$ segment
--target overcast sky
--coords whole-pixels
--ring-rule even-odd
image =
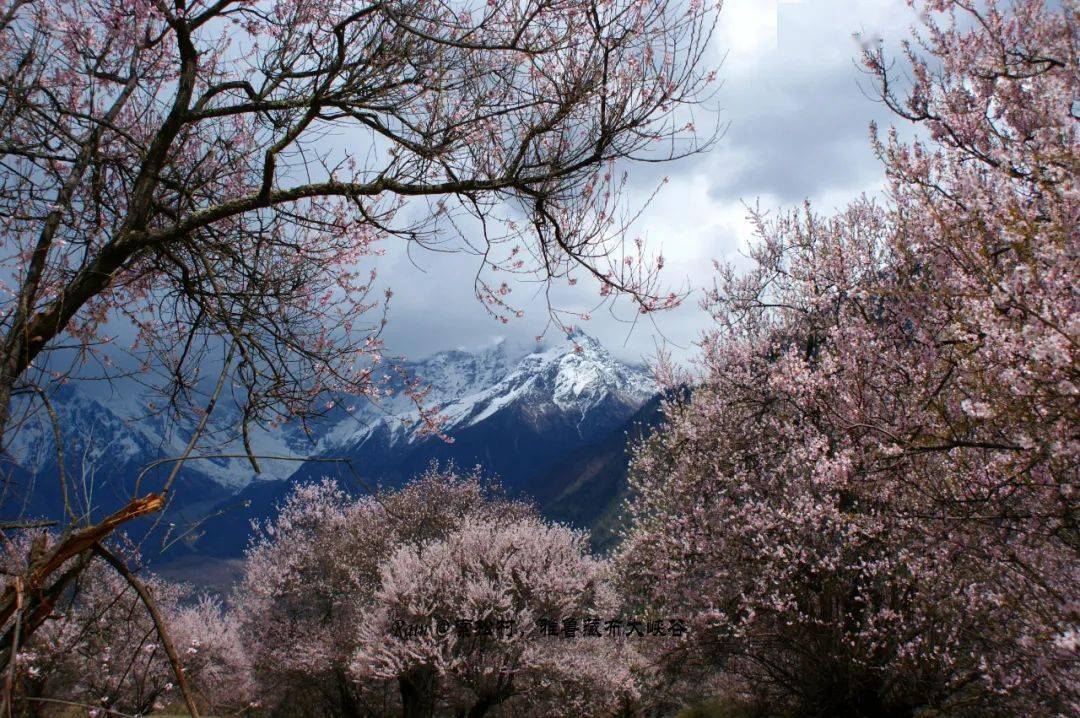
[[[868,81],[855,64],[859,49],[852,33],[878,38],[895,51],[916,20],[904,0],[725,0],[712,53],[720,67],[719,119],[730,128],[711,153],[662,168],[670,180],[635,229],[653,249],[664,251],[666,279],[671,286],[691,286],[693,293],[680,309],[655,315],[651,322],[627,323],[634,315],[628,301],[615,305],[615,315],[599,311],[582,327],[624,358],[638,360],[654,355],[657,341],[664,340],[678,359],[694,356],[693,342],[707,324],[697,304],[701,288],[711,282],[711,260],[736,261],[740,248],[752,239],[743,203],[759,203],[767,209],[786,209],[809,199],[822,213],[836,209],[861,192],[878,192],[884,174],[868,143],[868,123],[875,118],[883,127],[897,122],[868,95]],[[476,268],[476,258],[411,251],[411,260],[400,247],[389,246],[379,265],[382,281],[396,291],[385,336],[390,350],[414,359],[450,347],[476,348],[504,336],[516,341],[530,341],[547,323],[546,309],[529,284],[517,285],[512,298],[527,314],[505,326],[491,319],[473,297],[471,280]],[[654,187],[658,177],[653,166],[631,167],[631,205]],[[579,297],[567,301],[584,309],[595,300],[595,286]],[[698,118],[697,126],[708,126],[707,118]]]

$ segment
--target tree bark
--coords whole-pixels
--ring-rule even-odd
[[[482,718],[487,714],[488,710],[492,707],[493,703],[486,698],[483,698],[471,707],[467,714],[467,718]]]
[[[412,670],[399,678],[399,684],[402,702],[402,718],[432,718],[434,711],[435,684],[436,680],[434,669],[428,666],[424,666]]]

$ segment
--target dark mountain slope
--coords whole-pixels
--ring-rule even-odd
[[[544,515],[552,519],[590,530],[594,550],[603,551],[613,546],[621,517],[621,506],[628,494],[628,472],[631,447],[662,422],[661,404],[662,396],[657,394],[639,409],[629,420],[600,440],[581,447],[547,470],[531,478],[530,485],[535,487],[534,496]]]

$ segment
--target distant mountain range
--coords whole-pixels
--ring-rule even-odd
[[[405,365],[405,372],[431,388],[424,403],[442,417],[441,430],[450,441],[426,432],[418,412],[404,393],[401,378],[390,378],[391,395],[378,406],[342,397],[310,434],[288,427],[256,432],[254,452],[269,456],[310,457],[305,461],[260,461],[260,475],[240,456],[188,461],[178,478],[168,513],[144,547],[149,554],[162,545],[170,545],[167,555],[197,565],[196,556],[235,558],[245,547],[252,519],[267,519],[296,483],[330,477],[355,490],[399,486],[434,461],[467,469],[477,465],[497,476],[510,495],[530,497],[552,518],[595,529],[601,546],[610,542],[618,503],[625,492],[627,440],[659,420],[657,389],[646,368],[619,361],[590,336],[578,332],[550,345],[514,350],[504,342],[480,351],[451,350]],[[63,435],[61,443],[70,501],[78,511],[100,515],[113,509],[133,494],[141,470],[159,459],[179,455],[190,433],[159,418],[142,402],[121,394],[93,396],[78,388],[65,387],[51,400]],[[57,517],[61,509],[54,430],[46,414],[40,412],[25,419],[8,451],[8,470],[14,480],[3,513]],[[209,454],[239,454],[235,409],[226,406],[215,412]],[[137,486],[143,492],[159,486],[171,467],[167,461],[146,473]]]

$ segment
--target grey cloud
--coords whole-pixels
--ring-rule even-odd
[[[792,72],[738,88],[747,98],[737,117],[733,117],[725,143],[712,162],[726,164],[725,170],[715,173],[712,192],[717,198],[773,196],[785,203],[796,203],[809,196],[833,190],[867,186],[881,177],[881,169],[868,141],[868,126],[871,119],[883,119],[884,113],[861,93],[850,67],[847,73],[837,72],[824,76],[802,72]]]

